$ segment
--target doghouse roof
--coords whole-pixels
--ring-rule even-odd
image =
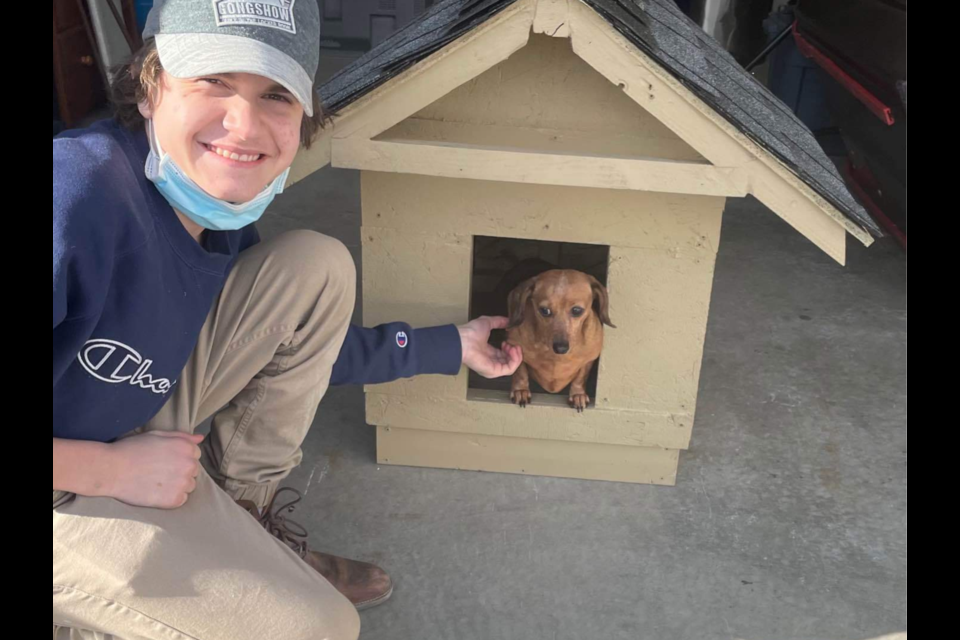
[[[505,19],[503,14],[512,11],[511,20],[527,20],[542,33],[575,38],[588,31],[582,5],[586,5],[616,32],[609,35],[619,43],[618,34],[635,49],[621,48],[626,60],[619,70],[603,74],[612,79],[615,72],[627,75],[646,60],[647,66],[732,137],[775,172],[785,182],[777,188],[800,190],[805,206],[810,204],[867,245],[883,233],[851,195],[833,163],[824,153],[810,131],[783,103],[748,73],[724,49],[678,9],[672,0],[442,0],[366,55],[349,65],[318,90],[328,110],[345,113],[369,107],[369,99],[357,105],[361,98],[402,78],[444,55],[488,22]],[[747,189],[841,263],[844,251],[838,248],[838,236],[821,220],[812,225],[797,222],[801,214],[784,210],[797,207],[795,194],[762,197],[756,184],[772,180],[748,177]],[[664,122],[696,149],[699,138],[695,128],[685,135],[669,122]],[[585,60],[585,47],[593,47],[593,40],[583,40],[573,48]],[[619,86],[640,103],[629,81]],[[731,166],[703,153],[718,168]],[[577,11],[584,26],[579,28],[573,16]],[[543,23],[553,16],[552,33]],[[529,5],[526,14],[519,5]]]

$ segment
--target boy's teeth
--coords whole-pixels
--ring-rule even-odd
[[[235,161],[248,162],[252,162],[259,159],[259,154],[251,155],[241,155],[234,152],[230,152],[216,147],[210,144],[210,148],[216,153],[221,156]]]

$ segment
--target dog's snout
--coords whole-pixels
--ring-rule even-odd
[[[564,355],[568,353],[570,349],[569,343],[564,341],[554,341],[553,346],[554,352],[560,355]]]

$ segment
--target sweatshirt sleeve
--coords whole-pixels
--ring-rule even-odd
[[[462,363],[462,346],[458,328],[454,325],[450,325],[413,330],[408,324],[397,322],[385,324],[372,328],[365,328],[352,325],[349,329],[338,359],[334,365],[331,385],[366,384],[376,384],[428,374],[456,375],[460,371]]]

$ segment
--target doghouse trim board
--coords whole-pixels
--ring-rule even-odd
[[[333,153],[338,167],[373,171],[407,173],[430,176],[479,179],[501,182],[508,182],[705,195],[742,197],[748,194],[748,177],[745,171],[714,167],[709,165],[656,159],[613,158],[582,155],[512,150],[459,145],[450,143],[400,142],[333,139]]]
[[[480,471],[675,486],[680,451],[646,447],[631,447],[457,433],[436,432],[380,426],[377,430],[377,455],[379,464]]]

